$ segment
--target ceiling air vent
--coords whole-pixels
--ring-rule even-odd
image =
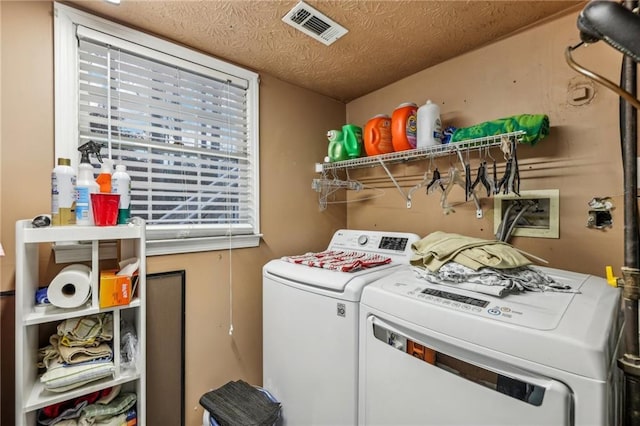
[[[283,21],[326,45],[331,44],[348,32],[348,30],[312,7],[301,1],[290,11],[282,18]]]

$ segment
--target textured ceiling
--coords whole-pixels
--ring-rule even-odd
[[[347,102],[429,67],[482,46],[575,6],[584,1],[450,1],[430,1],[308,0],[307,3],[349,30],[347,34],[330,46],[326,46],[282,22],[281,18],[296,4],[297,0],[227,1],[217,0],[195,1],[123,0],[119,6],[96,0],[76,1],[64,2],[114,20],[175,41],[258,72],[264,72],[280,79],[341,101]]]

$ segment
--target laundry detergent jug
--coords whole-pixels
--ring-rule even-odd
[[[420,148],[430,146],[442,144],[442,126],[440,116],[440,109],[438,105],[428,100],[426,103],[418,108],[417,117],[417,147]]]
[[[416,148],[417,140],[417,105],[414,103],[403,103],[396,108],[393,112],[391,121],[392,129],[392,144],[395,151],[411,150]]]
[[[358,126],[350,124],[342,126],[342,130],[344,147],[349,158],[356,158],[361,156],[362,152],[362,128]]]
[[[343,132],[339,130],[329,130],[327,133],[327,137],[329,141],[328,149],[328,153],[329,161],[332,162],[347,160],[348,156],[346,150],[344,146],[343,136]]]
[[[391,119],[388,115],[380,114],[370,119],[365,125],[364,134],[364,148],[367,155],[372,156],[393,152],[391,129]]]

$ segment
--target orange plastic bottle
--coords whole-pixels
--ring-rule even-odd
[[[411,150],[416,148],[417,138],[417,112],[418,106],[414,103],[403,103],[394,110],[392,116],[392,144],[395,151]]]
[[[371,156],[393,152],[391,128],[391,119],[388,115],[380,114],[370,119],[365,125],[364,136],[364,148],[367,155]]]
[[[101,170],[96,180],[96,181],[100,187],[100,192],[105,193],[111,193],[111,179],[113,171],[112,168],[113,161],[109,159],[105,159],[101,166]]]

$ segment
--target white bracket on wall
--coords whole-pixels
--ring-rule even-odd
[[[396,187],[400,193],[406,201],[407,205],[407,209],[411,207],[411,200],[410,195],[406,195],[397,181],[389,170],[388,168],[382,159],[378,158],[380,164],[387,174],[390,179]]]

